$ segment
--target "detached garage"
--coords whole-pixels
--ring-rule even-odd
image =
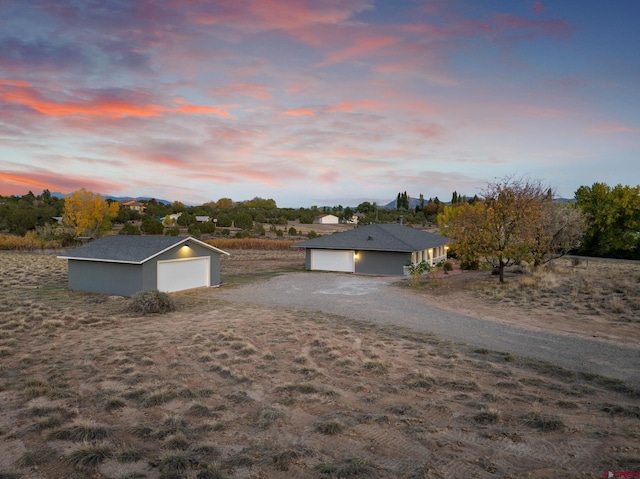
[[[229,253],[190,237],[116,235],[104,237],[72,250],[58,257],[68,260],[68,285],[71,290],[128,296],[140,291],[157,289],[166,292],[172,292],[201,287],[219,286],[220,282],[220,257]]]

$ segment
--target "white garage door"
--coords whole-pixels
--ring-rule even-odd
[[[157,267],[157,289],[164,292],[171,292],[206,286],[210,286],[209,261],[208,257],[174,260],[159,261]]]
[[[354,251],[341,251],[319,250],[311,250],[311,260],[310,269],[313,270],[333,271],[346,272],[355,272]]]

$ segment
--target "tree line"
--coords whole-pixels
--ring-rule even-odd
[[[465,267],[474,268],[482,261],[492,262],[497,268],[502,279],[504,267],[519,261],[527,261],[539,266],[555,257],[571,252],[584,255],[634,259],[640,259],[640,186],[609,186],[602,182],[578,188],[573,201],[562,202],[555,199],[551,188],[545,187],[540,181],[523,178],[506,177],[487,184],[481,193],[470,198],[453,191],[450,203],[441,202],[437,197],[427,199],[421,194],[414,207],[406,191],[398,194],[394,208],[381,208],[374,202],[363,202],[355,207],[342,207],[279,208],[273,199],[256,198],[237,202],[227,197],[195,206],[187,206],[180,202],[164,203],[153,199],[145,200],[143,213],[124,208],[117,202],[82,189],[65,198],[57,198],[45,189],[40,195],[0,196],[0,232],[16,235],[34,234],[46,240],[70,241],[79,236],[97,237],[112,229],[114,223],[121,223],[120,232],[126,234],[179,234],[179,227],[186,228],[191,235],[209,234],[232,227],[242,230],[245,236],[264,234],[264,224],[279,233],[291,220],[310,225],[319,214],[331,213],[347,223],[357,214],[359,224],[398,222],[400,216],[405,224],[419,226],[437,222],[441,232],[455,241],[451,251]],[[198,223],[195,216],[207,216],[217,219],[215,223]],[[170,215],[181,214],[174,223]],[[63,218],[60,223],[52,218]]]

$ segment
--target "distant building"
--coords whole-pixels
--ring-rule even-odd
[[[313,223],[316,224],[338,224],[340,219],[336,216],[331,214],[324,214],[318,216],[314,218]]]
[[[136,200],[128,200],[126,201],[121,201],[120,204],[121,207],[134,211],[136,211],[140,213],[144,213],[145,208],[144,204]]]
[[[364,214],[360,213],[355,213],[350,219],[346,219],[346,223],[349,224],[358,224],[365,216]]]

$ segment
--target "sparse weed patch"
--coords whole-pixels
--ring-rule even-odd
[[[450,381],[446,381],[442,383],[442,386],[451,389],[455,391],[480,391],[479,385],[475,381],[467,380],[452,380]]]
[[[68,462],[77,467],[86,468],[99,466],[99,464],[113,456],[113,446],[107,443],[95,444],[86,442],[73,449],[66,457]]]
[[[112,433],[111,427],[91,420],[80,420],[69,426],[56,430],[52,431],[48,434],[48,438],[52,439],[73,441],[77,442],[82,441],[94,441],[103,440],[111,437]]]
[[[186,451],[180,450],[175,451],[171,451],[164,454],[158,459],[158,467],[163,478],[174,477],[182,477],[189,467],[191,460],[190,454]]]
[[[483,424],[491,424],[496,423],[499,419],[499,413],[497,409],[487,408],[489,409],[484,409],[474,416],[473,419],[476,423]]]
[[[16,465],[23,468],[42,465],[55,459],[58,457],[58,453],[53,449],[45,446],[45,447],[25,451],[16,461]]]
[[[380,375],[385,374],[389,371],[391,365],[388,361],[370,360],[365,362],[363,366],[365,370],[366,370],[374,374]]]
[[[339,433],[343,431],[344,425],[339,421],[334,419],[332,420],[316,423],[314,427],[315,431],[319,432],[326,435],[334,435]]]
[[[521,419],[526,426],[544,431],[555,431],[564,428],[564,424],[560,416],[543,414],[538,411],[534,411],[522,416]]]
[[[141,452],[134,448],[125,445],[121,445],[114,448],[113,455],[118,462],[123,463],[128,463],[135,462],[141,460],[142,456]]]
[[[432,388],[436,383],[436,379],[427,372],[416,371],[411,373],[406,376],[404,381],[407,387],[414,389],[421,389],[428,390]]]
[[[372,474],[374,470],[374,468],[368,460],[360,458],[350,458],[334,463],[319,463],[315,468],[321,475],[333,478],[368,476]]]
[[[260,428],[265,429],[269,428],[272,424],[283,418],[285,414],[283,410],[279,407],[275,406],[264,406],[259,409],[256,421],[256,425]]]

